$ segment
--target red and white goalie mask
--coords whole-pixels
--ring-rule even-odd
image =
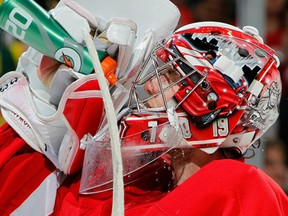
[[[155,47],[140,70],[131,90],[129,103],[130,109],[130,114],[122,119],[120,126],[120,135],[122,139],[122,152],[124,171],[126,177],[132,174],[151,163],[165,157],[165,153],[174,148],[199,148],[208,153],[213,153],[216,149],[229,147],[236,148],[243,153],[276,121],[279,114],[278,109],[281,91],[280,75],[278,70],[279,62],[273,50],[264,44],[256,29],[252,27],[244,27],[243,30],[227,24],[216,22],[201,22],[184,26],[175,32],[171,37],[160,43]],[[99,157],[103,153],[97,146]],[[111,171],[108,179],[106,175],[105,180],[112,179]],[[94,153],[93,157],[97,158]]]

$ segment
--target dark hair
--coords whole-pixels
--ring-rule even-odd
[[[250,148],[248,148],[243,154],[242,152],[239,148],[235,147],[225,148],[220,148],[221,152],[225,158],[234,159],[240,159],[242,158],[249,159],[255,156],[255,149],[257,149],[259,148],[261,144],[260,139],[258,139],[252,144]]]
[[[223,156],[228,159],[239,159],[243,158],[243,155],[240,149],[236,147],[233,147],[229,148],[220,148],[220,150]]]

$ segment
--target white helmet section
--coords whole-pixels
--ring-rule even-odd
[[[209,26],[218,26],[224,28],[231,29],[236,31],[240,31],[244,32],[241,29],[235,26],[225,23],[209,21],[205,21],[201,22],[197,22],[189,24],[179,28],[175,33],[185,30],[193,28]]]
[[[103,1],[97,0],[92,1],[90,0],[77,0],[68,2],[74,2],[85,8],[87,10],[94,16],[98,22],[100,30],[104,30],[107,26],[105,25],[114,18],[125,18],[130,20],[134,22],[137,26],[137,33],[135,41],[135,46],[139,45],[149,32],[155,33],[153,37],[156,42],[170,35],[174,31],[179,19],[180,15],[179,11],[175,5],[168,0],[145,0],[147,1],[139,0],[107,0]],[[68,0],[61,0],[58,6],[67,4]]]

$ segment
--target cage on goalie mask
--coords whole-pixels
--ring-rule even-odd
[[[184,26],[175,32],[172,37],[161,43],[154,49],[144,66],[132,89],[130,104],[134,114],[141,115],[145,114],[154,115],[162,111],[173,110],[181,116],[187,114],[186,118],[189,123],[184,125],[178,122],[184,136],[190,145],[201,148],[212,147],[237,147],[243,152],[269,128],[276,120],[278,116],[278,107],[281,91],[281,85],[279,72],[277,68],[279,61],[273,50],[263,43],[255,28],[247,27],[243,30],[227,24],[216,22],[201,22]],[[268,103],[271,98],[275,101],[273,107],[266,106],[261,109],[262,104]],[[263,120],[269,115],[269,121]],[[274,91],[269,91],[273,87]]]

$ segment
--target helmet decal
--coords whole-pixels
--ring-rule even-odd
[[[248,109],[247,118],[247,122],[242,124],[244,125],[242,126],[249,127],[253,127],[257,129],[265,131],[275,122],[278,117],[279,113],[279,104],[281,91],[279,82],[273,81],[269,86],[261,98],[257,99],[251,105],[249,111]]]

